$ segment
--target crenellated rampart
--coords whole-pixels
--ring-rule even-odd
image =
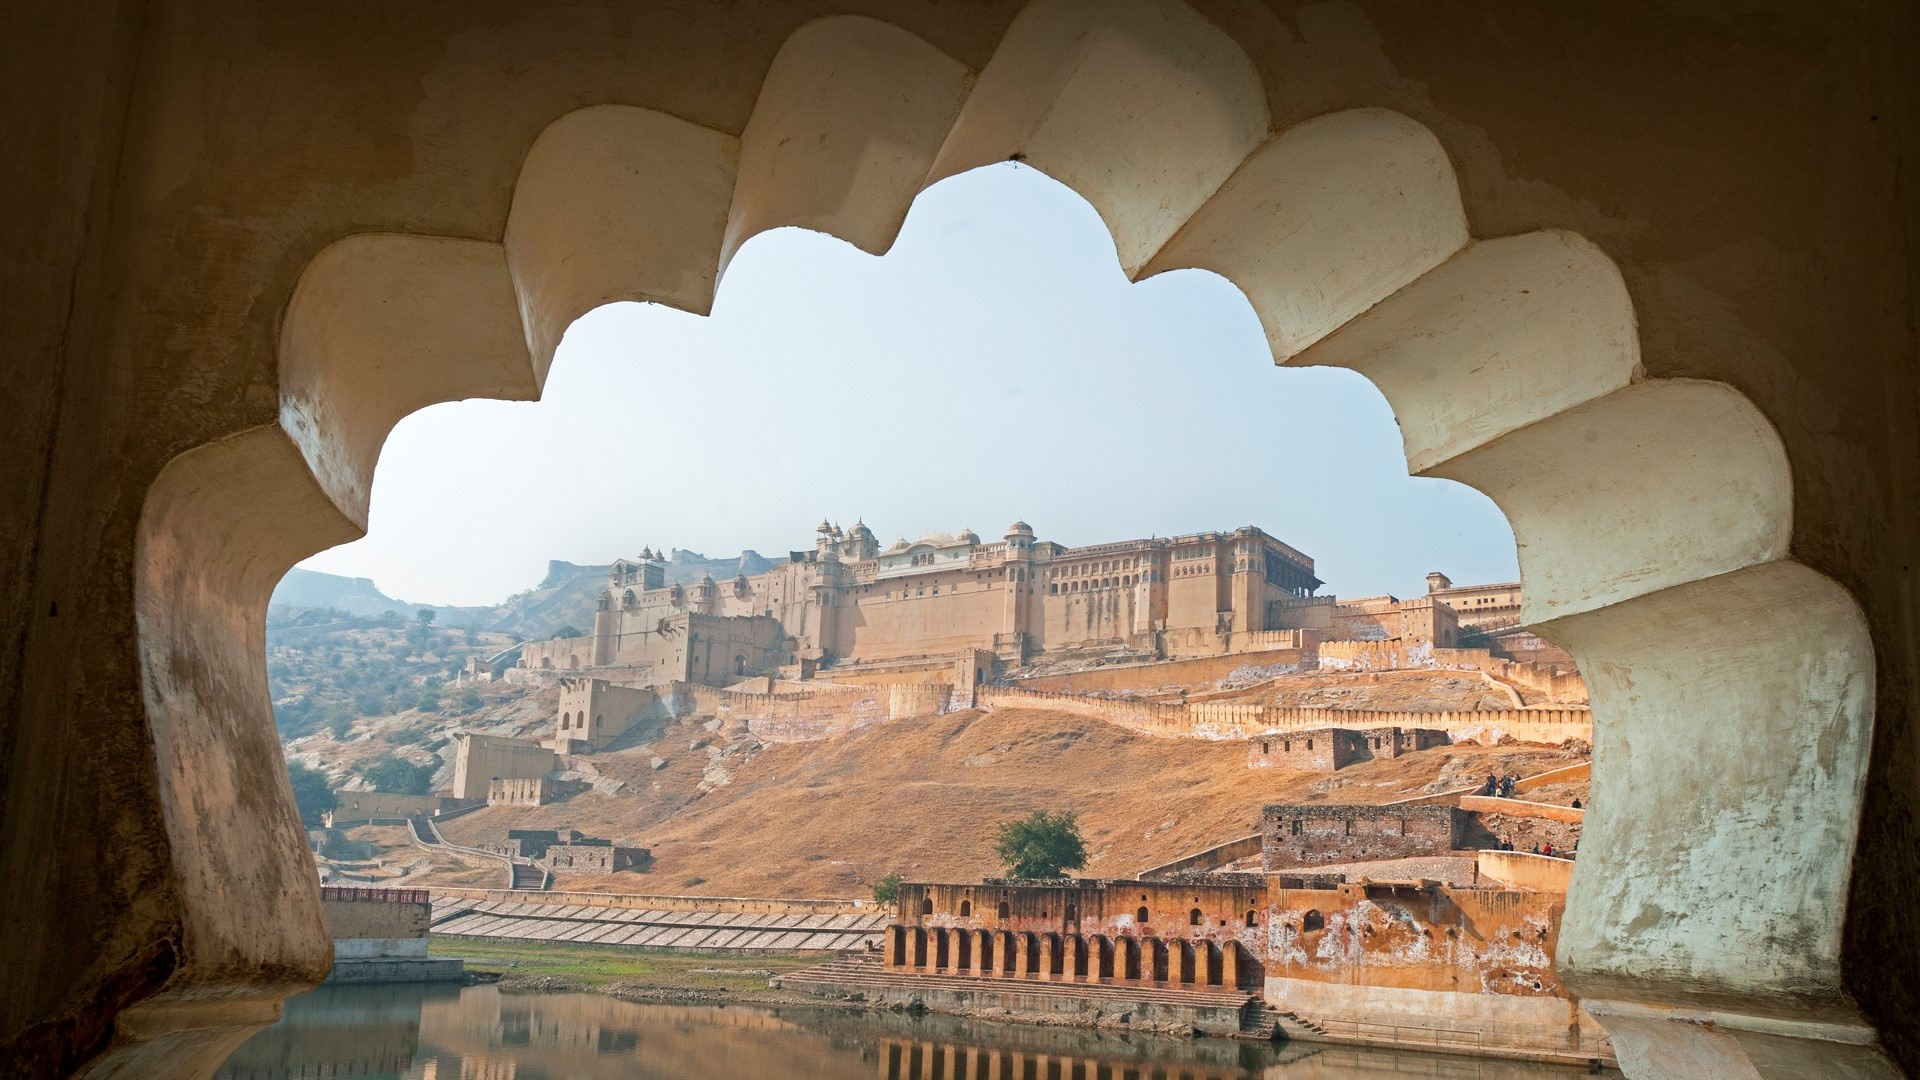
[[[952,687],[944,683],[915,683],[886,686],[838,686],[806,692],[748,693],[677,682],[668,687],[665,695],[678,715],[711,715],[724,720],[742,720],[756,737],[768,742],[807,742],[839,736],[877,723],[945,713],[952,703]]]
[[[1219,740],[1242,739],[1265,733],[1334,726],[1352,729],[1395,727],[1444,729],[1456,735],[1495,731],[1521,741],[1559,744],[1570,739],[1591,740],[1591,716],[1585,708],[1536,708],[1493,710],[1450,710],[1427,712],[1404,710],[1345,710],[1305,707],[1281,707],[1226,703],[1157,703],[1093,698],[1070,694],[1005,687],[981,687],[977,696],[982,707],[1022,707],[1043,709],[1100,720],[1151,736]]]

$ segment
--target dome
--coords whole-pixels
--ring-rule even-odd
[[[1033,536],[1033,531],[1032,527],[1023,521],[1017,521],[1008,527],[1006,535],[1011,536],[1019,535],[1024,536]]]
[[[977,545],[981,542],[979,536],[970,529],[964,529],[954,537],[958,542],[970,545]]]
[[[896,541],[884,551],[888,554],[903,552],[907,551],[911,546],[909,542],[906,538],[902,537]]]

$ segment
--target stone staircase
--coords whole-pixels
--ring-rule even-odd
[[[901,1002],[916,1000],[932,1011],[1007,1007],[1015,1012],[1139,1016],[1142,1023],[1192,1023],[1194,1028],[1218,1035],[1234,1035],[1264,1039],[1284,1037],[1279,1017],[1257,996],[1238,989],[1108,980],[1093,981],[986,974],[940,973],[886,967],[877,953],[842,957],[827,964],[784,974],[771,980],[769,985],[827,996]]]

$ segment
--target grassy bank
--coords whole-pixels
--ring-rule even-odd
[[[819,964],[830,958],[824,953],[754,953],[657,950],[554,943],[476,941],[430,938],[429,951],[431,956],[463,959],[468,971],[494,973],[515,982],[541,978],[560,980],[586,989],[633,983],[705,991],[764,991],[769,976]]]

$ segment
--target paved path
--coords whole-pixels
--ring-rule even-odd
[[[623,909],[595,906],[435,897],[430,932],[436,936],[507,939],[677,949],[853,951],[877,944],[889,917],[885,914],[754,914],[723,911]]]

